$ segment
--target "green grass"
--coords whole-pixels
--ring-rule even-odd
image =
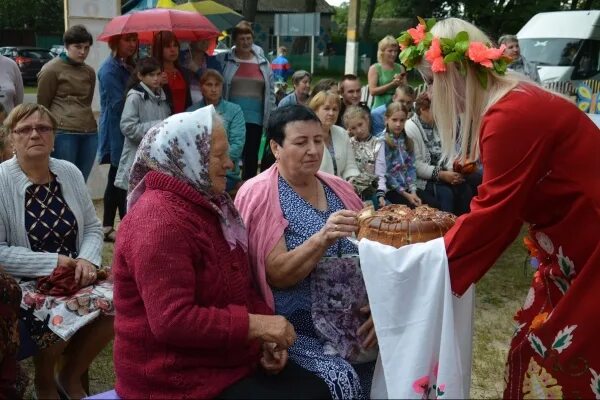
[[[523,231],[515,241],[476,286],[475,325],[473,344],[473,360],[471,398],[497,399],[502,397],[504,386],[504,366],[513,329],[513,315],[522,304],[527,292],[532,274],[530,269],[523,268],[526,252],[522,244]],[[114,388],[115,377],[112,358],[112,342],[101,353],[91,365],[89,375],[91,393],[98,393]],[[106,243],[102,255],[104,265],[111,264],[113,252],[113,244]],[[33,383],[33,367],[30,359],[22,363]],[[101,201],[96,201],[95,206],[101,216]],[[32,398],[32,383],[25,398]]]
[[[33,86],[25,86],[24,89],[24,93],[29,94],[37,94],[37,87]]]

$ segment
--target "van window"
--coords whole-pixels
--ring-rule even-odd
[[[584,41],[575,60],[575,68],[572,77],[575,81],[577,79],[582,80],[591,78],[600,72],[599,60],[600,56],[600,41],[596,40],[584,40]]]
[[[578,39],[552,38],[545,38],[541,39],[520,39],[519,42],[521,53],[527,61],[536,63],[540,66],[573,66],[575,58],[584,40]]]

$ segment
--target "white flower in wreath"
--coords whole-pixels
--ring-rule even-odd
[[[526,310],[530,308],[533,304],[535,297],[535,292],[533,288],[531,287],[530,287],[523,306],[523,310]]]
[[[537,232],[535,235],[537,241],[541,248],[546,252],[551,255],[554,253],[554,246],[552,242],[549,237],[545,234],[541,232]]]

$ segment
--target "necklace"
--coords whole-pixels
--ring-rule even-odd
[[[48,181],[47,185],[41,184],[38,185],[38,191],[40,187],[42,187],[47,190],[46,191],[46,195],[42,201],[40,202],[42,209],[46,209],[50,206],[47,204],[48,198],[49,198],[52,191],[51,185],[52,183],[52,176],[50,171],[48,171]]]

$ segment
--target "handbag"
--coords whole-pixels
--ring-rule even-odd
[[[377,357],[378,348],[366,349],[361,347],[362,340],[357,333],[358,328],[368,319],[359,309],[368,304],[368,298],[360,267],[359,255],[341,255],[341,248],[338,240],[338,257],[323,257],[311,274],[311,313],[316,333],[323,344],[325,354],[339,356],[351,363],[362,363],[374,361]]]

